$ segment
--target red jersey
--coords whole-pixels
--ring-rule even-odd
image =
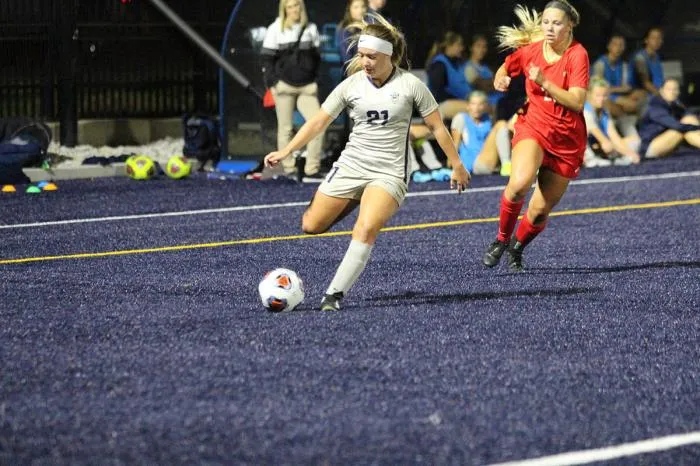
[[[576,173],[582,162],[587,140],[587,133],[583,113],[573,111],[559,104],[532,80],[526,78],[526,91],[528,99],[516,121],[514,143],[525,138],[535,138],[547,153],[555,157],[564,159],[572,165],[576,165]],[[587,89],[589,80],[589,63],[587,51],[580,43],[574,40],[558,61],[550,64],[545,60],[543,51],[544,41],[539,41],[518,49],[505,59],[505,68],[509,76],[513,77],[523,74],[527,75],[531,65],[538,66],[549,81],[566,90],[574,87]]]

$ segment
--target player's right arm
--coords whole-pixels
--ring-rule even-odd
[[[293,152],[303,147],[309,142],[324,131],[331,123],[334,119],[327,112],[321,109],[318,113],[304,124],[289,143],[283,148],[277,151],[271,152],[264,157],[264,162],[267,167],[274,167],[282,160],[289,156]]]
[[[502,92],[506,92],[510,84],[511,79],[507,72],[505,64],[504,64],[499,67],[494,77],[494,86],[495,90]]]

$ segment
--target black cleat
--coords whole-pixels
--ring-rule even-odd
[[[508,247],[508,266],[511,272],[521,272],[524,270],[522,262],[522,258],[524,246],[518,241],[514,237]]]
[[[508,247],[508,243],[495,240],[489,247],[483,257],[482,261],[484,265],[488,267],[492,267],[496,266],[499,262],[501,257]]]
[[[340,311],[340,301],[343,297],[343,292],[337,292],[332,294],[326,294],[321,302],[320,309],[322,311]]]

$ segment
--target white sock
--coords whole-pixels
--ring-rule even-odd
[[[343,259],[340,264],[333,279],[325,294],[333,294],[339,292],[346,294],[356,281],[364,269],[369,258],[373,246],[359,241],[352,240]]]
[[[496,142],[497,150],[501,165],[511,161],[511,136],[508,128],[504,126],[497,131],[496,136]]]

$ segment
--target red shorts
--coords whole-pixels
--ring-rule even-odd
[[[569,179],[574,179],[579,175],[580,169],[583,164],[584,151],[572,154],[570,149],[561,151],[556,148],[539,133],[530,129],[525,125],[516,126],[515,134],[512,140],[512,146],[514,149],[518,142],[528,139],[535,140],[543,150],[544,156],[541,167],[545,167],[562,176]]]

